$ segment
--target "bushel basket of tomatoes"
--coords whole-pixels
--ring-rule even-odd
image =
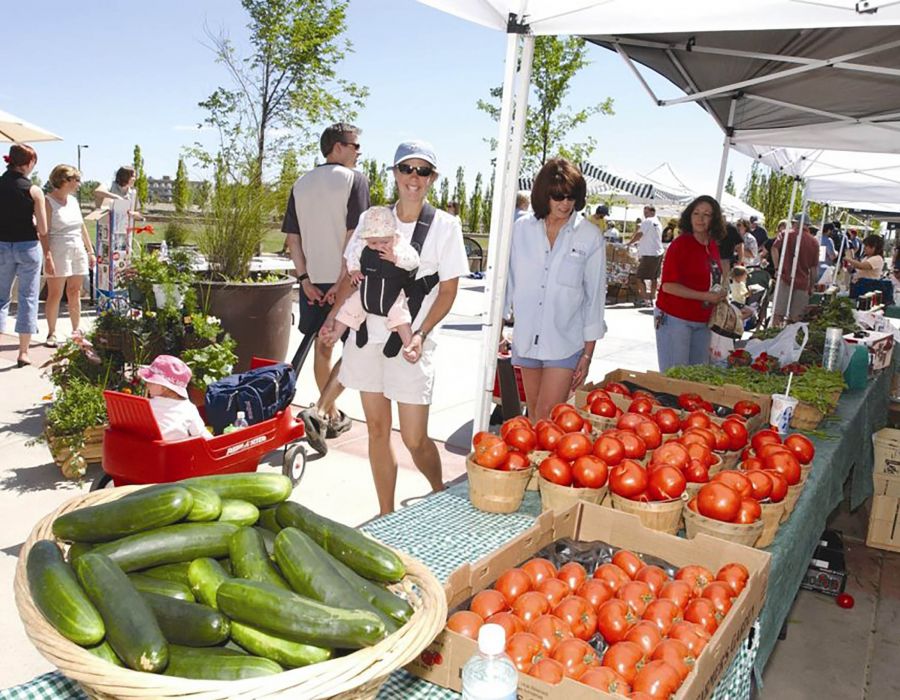
[[[534,471],[531,455],[537,445],[537,434],[527,418],[519,417],[506,422],[501,428],[501,435],[496,435],[485,431],[477,432],[473,438],[473,451],[466,459],[470,501],[477,508],[488,512],[509,513],[518,510],[523,499],[526,487]]]

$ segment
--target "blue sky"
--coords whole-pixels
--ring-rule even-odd
[[[246,16],[237,0],[159,0],[133,3],[65,2],[47,0],[40,4],[41,18],[28,3],[4,4],[5,34],[0,53],[5,69],[0,86],[0,108],[62,135],[63,142],[35,144],[39,154],[38,173],[45,178],[54,164],[76,162],[77,144],[88,144],[81,154],[86,178],[109,181],[117,166],[131,161],[134,144],[140,144],[149,176],[174,175],[180,150],[199,136],[192,129],[204,116],[196,104],[229,79],[206,46],[204,27],[225,28],[238,45],[245,36]],[[471,185],[478,170],[488,175],[491,155],[484,138],[496,135],[496,126],[475,104],[502,81],[505,35],[457,19],[410,0],[350,0],[347,34],[355,49],[339,68],[341,76],[369,87],[370,96],[356,123],[363,127],[363,156],[389,162],[398,141],[416,137],[433,142],[443,173],[452,175],[461,164]],[[574,79],[568,101],[577,108],[612,96],[616,116],[595,116],[584,129],[599,142],[591,161],[614,170],[647,172],[666,160],[692,188],[713,191],[721,157],[722,134],[709,116],[694,104],[657,108],[618,56],[604,49],[589,47],[590,65]],[[751,161],[732,153],[729,164],[740,192]],[[653,75],[649,82],[660,97],[674,96],[678,89]],[[192,178],[202,174],[188,164]]]

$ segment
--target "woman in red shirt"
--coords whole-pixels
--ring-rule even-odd
[[[674,365],[706,364],[709,359],[710,332],[707,325],[714,306],[727,297],[727,288],[721,284],[721,262],[717,243],[726,233],[719,203],[713,197],[702,195],[691,202],[681,215],[679,227],[682,232],[670,245],[665,255],[655,313],[656,340],[659,370],[663,372]]]

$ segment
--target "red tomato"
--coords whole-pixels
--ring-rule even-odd
[[[628,550],[620,549],[612,557],[611,562],[620,568],[632,579],[643,566],[644,568],[644,562],[635,554]]]
[[[606,484],[608,475],[608,468],[605,462],[592,454],[590,454],[577,458],[573,464],[573,468],[574,486],[582,488],[589,488],[596,489],[600,488]]]
[[[520,568],[528,575],[531,581],[534,590],[545,580],[549,578],[555,578],[557,573],[556,567],[548,559],[538,557],[533,558],[522,564]]]
[[[561,682],[565,676],[563,664],[551,658],[543,658],[533,664],[528,674],[552,685],[555,685]]]
[[[655,406],[655,402],[643,397],[633,399],[628,408],[628,412],[631,412],[649,416],[652,412]]]
[[[566,676],[576,679],[583,675],[588,668],[600,666],[599,658],[593,648],[586,642],[577,638],[562,640],[556,647],[551,656],[555,660],[561,663],[564,667]]]
[[[617,407],[613,401],[608,398],[598,398],[589,403],[589,410],[591,414],[607,417],[615,417],[617,414]]]
[[[638,672],[632,685],[633,691],[631,696],[632,700],[636,697],[635,693],[645,693],[652,699],[662,699],[666,700],[677,691],[681,683],[678,672],[666,662],[658,660],[652,660],[645,664]]]
[[[646,491],[649,481],[649,476],[643,466],[629,458],[613,467],[609,474],[609,487],[612,492],[622,497],[634,499]]]
[[[635,575],[633,580],[642,581],[647,583],[654,595],[658,595],[662,587],[670,579],[665,571],[659,567],[654,565],[644,565]]]
[[[571,590],[566,582],[556,578],[544,580],[537,588],[547,599],[551,606],[551,608],[556,606],[563,598],[571,593]]]
[[[600,633],[609,645],[623,640],[627,633],[637,620],[626,602],[618,599],[611,599],[600,606],[597,611],[597,626]]]
[[[699,596],[706,585],[715,579],[712,573],[704,567],[699,565],[688,565],[678,570],[675,575],[675,580],[680,581],[684,581],[690,585],[695,596]]]
[[[681,607],[674,601],[667,599],[656,599],[649,604],[643,614],[642,619],[648,621],[653,622],[659,629],[663,636],[667,636],[674,623],[682,619],[683,612]]]
[[[656,661],[662,661],[670,665],[677,672],[681,683],[685,680],[692,670],[696,660],[691,654],[686,645],[681,641],[673,639],[666,639],[659,644],[651,656],[651,660]]]
[[[618,430],[636,431],[638,425],[646,421],[650,420],[647,416],[639,413],[631,412],[625,412],[617,419],[616,426]]]
[[[744,459],[741,463],[740,468],[745,471],[761,470],[765,468],[762,458],[751,456]]]
[[[603,563],[593,573],[593,578],[601,581],[614,594],[626,583],[628,583],[631,579],[627,572],[617,565],[613,563]]]
[[[607,693],[631,697],[631,686],[618,674],[610,668],[603,666],[596,668],[590,668],[586,671],[578,678],[578,682],[593,688],[598,689]]]
[[[612,598],[613,594],[603,582],[596,579],[590,578],[580,585],[576,592],[577,595],[585,599],[593,606],[595,610],[603,603]]]
[[[772,503],[777,503],[783,501],[786,496],[789,487],[787,481],[783,475],[775,471],[766,470],[765,472],[770,478],[772,482],[772,491],[769,497]]]
[[[574,411],[575,407],[571,404],[565,402],[557,404],[551,409],[550,416],[551,421],[555,422],[558,417],[563,413],[570,411]]]
[[[642,620],[631,628],[625,636],[625,640],[633,642],[640,646],[645,656],[649,656],[662,639],[662,634],[657,624],[649,620]]]
[[[747,417],[736,413],[730,413],[723,418],[727,419],[731,419],[738,420],[745,424],[747,421]]]
[[[575,637],[587,641],[593,636],[597,628],[597,612],[591,604],[585,599],[575,595],[566,596],[553,610],[552,614],[567,623]]]
[[[693,427],[708,428],[710,425],[710,419],[707,413],[702,410],[693,410],[681,421],[681,427],[683,431]]]
[[[691,460],[684,472],[687,483],[705,483],[709,481],[709,466],[697,460]]]
[[[746,585],[749,579],[749,571],[743,564],[737,563],[730,563],[723,566],[716,574],[716,580],[726,583],[731,590],[734,596],[739,595]]]
[[[501,439],[494,434],[487,431],[480,431],[475,433],[472,442],[474,448],[486,440],[491,444],[496,442]]]
[[[730,451],[731,441],[729,435],[725,430],[716,424],[712,424],[709,429],[712,433],[715,441],[714,449],[720,452]]]
[[[759,453],[761,447],[766,444],[781,444],[782,440],[777,432],[771,429],[766,428],[755,433],[751,438],[751,445],[754,451],[755,452]]]
[[[542,658],[542,653],[543,649],[541,641],[537,636],[528,632],[518,632],[508,639],[506,649],[507,653],[510,657],[516,667],[520,672],[527,673],[534,664]]]
[[[718,626],[718,620],[716,607],[712,601],[702,598],[694,598],[687,606],[684,611],[684,620],[698,624],[706,630],[710,635],[714,634]]]
[[[506,639],[510,639],[515,634],[519,632],[525,631],[525,625],[519,617],[510,612],[499,612],[491,616],[485,620],[485,624],[497,624],[503,627],[506,632]]]
[[[553,451],[557,444],[564,434],[562,430],[557,426],[552,424],[543,426],[537,430],[537,444],[541,450],[549,451]]]
[[[632,394],[632,399],[636,399],[643,398],[648,400],[655,404],[658,403],[656,396],[652,393],[641,389],[636,389]]]
[[[855,606],[855,601],[852,595],[846,593],[842,593],[836,597],[836,602],[838,606],[844,609],[851,609]]]
[[[537,442],[537,434],[530,428],[516,427],[507,431],[504,439],[506,443],[510,448],[526,454],[535,449]]]
[[[684,431],[679,441],[686,445],[693,444],[699,444],[705,446],[710,450],[717,449],[717,444],[716,435],[712,428],[692,427]]]
[[[699,656],[703,649],[711,638],[711,634],[704,628],[698,624],[686,621],[675,623],[670,631],[669,638],[676,639],[684,644],[695,658]]]
[[[604,461],[610,467],[617,465],[625,458],[625,451],[623,443],[613,436],[603,435],[594,442],[593,449],[593,454]]]
[[[754,402],[746,400],[741,400],[736,403],[733,408],[734,412],[748,418],[759,414],[761,410],[760,406]]]
[[[733,419],[722,422],[722,429],[727,433],[729,438],[730,450],[735,451],[743,449],[747,445],[749,436],[746,426],[742,422]]]
[[[550,605],[546,597],[538,591],[533,590],[520,594],[512,604],[512,612],[521,619],[526,626],[532,621],[544,614],[548,613],[550,609]]]
[[[602,665],[612,669],[624,678],[626,682],[631,683],[636,675],[638,665],[642,662],[644,655],[642,648],[636,643],[623,640],[612,645],[608,648],[603,656]]]
[[[683,409],[689,411],[694,411],[703,400],[697,393],[682,393],[677,398],[678,405]]]
[[[571,410],[560,412],[553,421],[566,433],[579,431],[583,428],[585,420],[570,406]]]
[[[551,614],[545,614],[532,621],[528,627],[529,632],[539,637],[546,652],[551,653],[562,640],[574,637],[568,624],[561,619]]]
[[[807,465],[811,463],[815,455],[815,448],[810,439],[799,433],[788,435],[784,442],[785,446],[789,448],[801,465]]]
[[[586,399],[586,403],[589,405],[598,398],[609,399],[610,397],[609,393],[602,389],[594,389],[588,393]]]
[[[653,415],[653,418],[663,434],[672,434],[677,433],[680,428],[680,420],[678,414],[674,409],[668,408],[662,408]]]
[[[534,430],[528,418],[521,416],[517,416],[507,420],[501,425],[500,432],[501,438],[505,439],[509,431],[518,428],[530,430]]]
[[[665,583],[658,592],[658,599],[665,599],[672,600],[683,610],[694,594],[693,593],[692,585],[686,581],[682,580],[673,580]]]
[[[689,457],[690,460],[697,460],[701,462],[709,468],[718,462],[718,457],[714,455],[710,447],[704,444],[696,443],[686,444]]]
[[[506,462],[500,467],[500,470],[505,471],[519,471],[531,468],[531,460],[524,454],[519,452],[511,451],[508,454]]]
[[[735,490],[742,498],[749,497],[752,492],[752,483],[746,475],[736,470],[725,470],[714,475],[711,480],[713,482],[720,482],[729,486]]]
[[[557,444],[555,449],[556,455],[567,461],[571,462],[580,457],[590,454],[593,446],[590,438],[582,432],[569,432],[562,437]]]
[[[741,497],[732,487],[720,482],[711,482],[701,487],[697,495],[698,510],[701,515],[725,522],[733,522],[737,515],[740,508]]]
[[[790,486],[800,483],[802,473],[800,465],[793,453],[786,451],[784,452],[771,453],[763,458],[764,463],[767,470],[773,470],[781,474],[786,480]]]
[[[680,442],[671,441],[662,445],[654,451],[651,457],[651,463],[656,464],[668,464],[682,470],[686,468],[690,459],[688,448]]]
[[[621,395],[630,398],[632,395],[630,391],[627,387],[620,383],[614,382],[607,384],[604,388],[608,393],[613,394],[613,393]]]
[[[659,427],[655,422],[649,421],[645,421],[637,426],[636,431],[637,436],[643,440],[647,449],[652,450],[658,448],[662,441],[662,433]]]
[[[748,497],[741,499],[740,507],[737,515],[734,521],[737,524],[752,524],[761,518],[761,507],[758,501],[752,498]]]
[[[648,584],[642,581],[630,581],[619,588],[616,594],[617,598],[626,602],[636,617],[641,617],[648,606],[655,598],[653,593]]]
[[[684,474],[674,466],[662,465],[650,471],[647,488],[647,496],[654,501],[665,501],[679,498],[686,488],[686,480]]]
[[[768,473],[761,470],[746,471],[746,475],[752,486],[751,497],[756,500],[759,501],[769,498],[773,487],[772,481]]]
[[[447,622],[447,627],[455,632],[474,640],[477,640],[478,632],[484,621],[479,615],[471,611],[466,610],[462,610],[451,615]]]
[[[504,597],[510,608],[519,596],[531,590],[532,585],[531,580],[526,572],[519,568],[511,568],[501,574],[495,582],[493,588],[501,593]]]
[[[509,609],[509,605],[501,592],[491,589],[486,589],[476,594],[472,599],[469,609],[477,614],[485,620],[497,613],[505,611]]]
[[[768,456],[777,453],[784,453],[793,456],[793,453],[787,447],[782,444],[767,443],[761,446],[757,451],[757,455],[764,460]]]
[[[719,617],[717,619],[721,620],[728,612],[731,608],[734,595],[732,590],[727,583],[720,581],[712,581],[704,590],[701,597],[712,602]]]
[[[474,460],[476,464],[489,469],[498,469],[505,463],[509,450],[508,446],[497,436],[491,436],[491,438],[486,437],[480,440],[479,444],[475,446]]]
[[[571,593],[574,593],[587,578],[587,573],[583,565],[577,562],[568,562],[560,567],[557,574],[557,578],[566,583]]]
[[[638,460],[643,458],[646,454],[646,445],[642,439],[634,433],[620,430],[614,435],[623,445],[626,458]]]
[[[539,467],[539,473],[545,479],[559,485],[566,486],[570,486],[573,478],[571,466],[569,462],[554,455],[551,455],[542,461]]]

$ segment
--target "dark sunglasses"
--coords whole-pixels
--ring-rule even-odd
[[[396,166],[399,172],[406,175],[412,174],[414,172],[422,177],[430,177],[435,172],[433,166],[412,166],[405,163],[401,163]]]
[[[355,151],[359,152],[361,148],[361,144],[357,142],[352,142],[340,141],[343,145],[352,147]]]
[[[550,198],[555,201],[560,202],[566,200],[573,201],[577,200],[575,196],[571,194],[561,193],[551,193]]]

